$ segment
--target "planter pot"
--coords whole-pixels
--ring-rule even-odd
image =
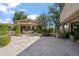
[[[73,40],[75,38],[71,35],[69,35],[70,39]]]
[[[74,42],[76,42],[76,40],[75,40],[73,35],[69,35],[69,38]]]
[[[56,33],[56,38],[58,38],[59,37]]]
[[[56,33],[56,38],[60,37],[59,36],[59,33]]]

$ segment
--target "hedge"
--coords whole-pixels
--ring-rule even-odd
[[[15,34],[17,35],[21,34],[21,26],[16,24],[15,27]]]
[[[1,24],[0,27],[0,35],[5,35],[7,32],[7,24]]]
[[[11,37],[6,35],[2,36],[0,36],[0,47],[7,46],[5,45],[9,44],[10,40],[11,42]]]

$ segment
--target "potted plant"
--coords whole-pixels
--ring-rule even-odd
[[[71,31],[69,35],[70,39],[75,42],[74,35],[74,31]]]

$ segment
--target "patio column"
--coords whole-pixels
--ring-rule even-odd
[[[30,26],[30,29],[32,29],[32,26]]]
[[[64,27],[64,23],[62,23],[61,28],[62,26],[61,33],[65,33]]]
[[[71,29],[71,23],[68,23],[69,32],[73,31]]]
[[[66,37],[64,27],[64,23],[62,23],[61,28],[61,37],[64,38]]]
[[[34,26],[34,29],[36,29],[36,26]]]

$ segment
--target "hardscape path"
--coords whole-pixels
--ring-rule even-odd
[[[71,40],[67,39],[63,39],[51,37],[41,37],[40,40],[39,40],[27,48],[16,56],[79,56],[79,43],[72,42]]]
[[[15,56],[26,48],[30,46],[30,45],[34,43],[41,38],[38,36],[31,36],[23,35],[21,36],[13,36],[11,37],[11,41],[8,45],[4,47],[0,47],[0,56]]]

